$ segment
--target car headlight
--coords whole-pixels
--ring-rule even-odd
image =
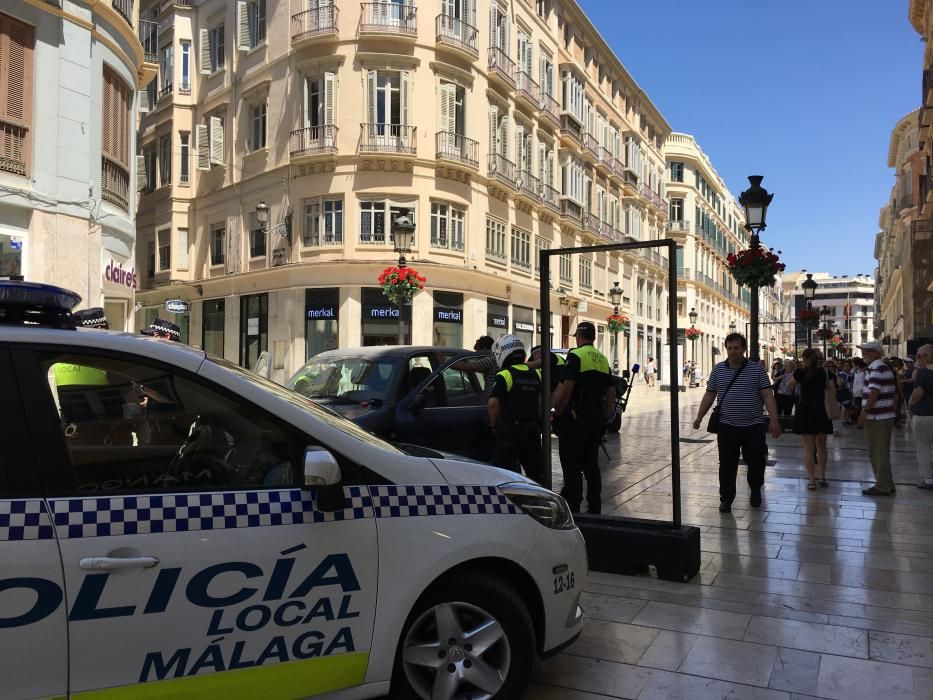
[[[558,494],[537,485],[522,483],[513,483],[500,486],[499,490],[524,512],[546,527],[554,529],[565,530],[575,529],[575,524],[570,510],[565,500]]]

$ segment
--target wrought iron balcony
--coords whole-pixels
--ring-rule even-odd
[[[328,5],[308,10],[292,15],[291,20],[291,40],[293,44],[312,38],[329,35],[336,35],[339,11],[335,5]]]
[[[599,144],[595,136],[587,132],[583,134],[582,143],[584,151],[584,155],[588,155],[597,160],[599,156],[598,154]]]
[[[509,57],[504,50],[496,46],[490,46],[488,53],[488,68],[489,78],[499,78],[514,89],[516,85],[516,67],[514,62]]]
[[[540,116],[548,119],[556,126],[560,126],[561,122],[560,111],[560,105],[556,99],[542,90],[540,91],[539,112]]]
[[[613,163],[614,159],[610,151],[604,146],[600,146],[598,150],[599,158],[601,163],[607,168],[611,171],[613,167]]]
[[[560,194],[557,189],[547,184],[541,184],[541,200],[543,204],[554,211],[559,213],[561,209],[560,204]]]
[[[408,125],[369,123],[361,123],[360,153],[381,153],[415,155],[417,146],[416,137],[416,127]]]
[[[666,226],[666,230],[672,232],[685,232],[685,233],[690,231],[690,221],[676,220],[674,221],[669,221]]]
[[[462,135],[451,132],[439,131],[436,135],[436,159],[454,161],[468,166],[473,169],[478,169],[478,142]]]
[[[561,131],[561,135],[570,137],[577,142],[578,145],[582,145],[583,133],[581,125],[571,116],[567,114],[562,114],[560,118]]]
[[[153,21],[145,20],[139,20],[138,35],[143,48],[144,56],[145,63],[158,63],[158,23]]]
[[[638,190],[638,175],[626,165],[623,172],[623,180],[624,184],[633,188],[634,189]]]
[[[173,94],[173,84],[169,83],[162,86],[158,93],[158,100],[160,101],[164,98]]]
[[[191,95],[191,86],[190,82],[183,82],[179,85],[178,92],[181,95]]]
[[[112,0],[111,4],[113,9],[132,27],[133,25],[133,0]]]
[[[599,234],[601,231],[601,223],[599,217],[593,213],[587,212],[583,218],[583,224],[588,231]]]
[[[584,219],[584,212],[583,207],[574,201],[567,198],[562,198],[560,201],[560,213],[563,218],[566,218],[571,220],[582,228]]]
[[[518,184],[519,193],[536,202],[540,200],[541,188],[541,181],[527,170],[522,170],[519,175]]]
[[[362,11],[359,30],[361,34],[396,34],[417,36],[416,13],[417,9],[414,2],[397,3],[389,2],[361,3]]]
[[[517,78],[517,97],[526,99],[532,105],[536,108],[540,101],[540,89],[538,84],[531,78],[529,74],[524,71],[519,71]]]
[[[289,150],[291,158],[298,158],[302,157],[337,153],[337,139],[338,127],[334,125],[322,125],[293,130],[290,134]]]
[[[0,120],[0,170],[18,175],[27,175],[27,161],[28,149],[26,143],[29,132],[28,127]]]
[[[128,211],[129,175],[128,169],[106,156],[102,156],[101,187],[102,199],[118,206],[123,209]],[[137,173],[137,177],[142,176]]]
[[[468,54],[477,59],[479,55],[477,44],[477,29],[471,25],[461,20],[444,14],[436,16],[436,42],[441,45],[445,45]]]
[[[517,173],[515,164],[500,154],[494,153],[488,155],[488,174],[490,178],[494,177],[504,182],[512,187],[516,186]]]

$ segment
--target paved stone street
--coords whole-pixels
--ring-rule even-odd
[[[887,700],[894,698],[933,698],[933,493],[916,490],[917,468],[908,430],[896,430],[892,450],[898,491],[895,497],[877,499],[861,496],[860,489],[872,480],[862,432],[852,427],[830,440],[829,488],[807,491],[800,438],[790,433],[771,440],[762,508],[750,509],[742,464],[737,498],[731,514],[719,514],[715,437],[690,427],[702,390],[681,394],[683,521],[701,527],[702,570],[689,584],[667,582],[648,576],[623,576],[591,573],[583,599],[589,622],[577,643],[539,668],[526,700],[595,700],[599,698],[822,698]],[[620,435],[610,440],[611,463],[605,466],[604,513],[670,519],[669,394],[637,384]]]

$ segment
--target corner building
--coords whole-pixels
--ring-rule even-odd
[[[160,27],[159,74],[147,89],[152,109],[140,120],[141,167],[146,173],[139,204],[137,263],[141,274],[139,325],[158,315],[180,323],[186,341],[249,367],[268,350],[272,377],[282,382],[308,357],[328,348],[404,342],[470,347],[477,335],[513,332],[531,345],[550,329],[552,345],[567,347],[575,323],[587,319],[598,325],[598,346],[621,365],[659,356],[666,330],[666,257],[657,251],[620,255],[565,256],[552,261],[552,318],[545,324],[538,311],[539,249],[663,238],[668,215],[662,147],[670,128],[574,2],[477,3],[473,0],[384,3],[238,1],[176,2],[143,5]],[[381,270],[395,263],[390,222],[403,213],[411,216],[417,227],[409,264],[429,280],[407,310],[389,305],[376,281]],[[621,310],[631,318],[630,333],[612,339],[605,331],[609,290],[617,280],[625,291]],[[188,300],[191,309],[181,316],[165,312],[165,300]],[[261,201],[270,208],[268,229],[260,227],[255,210]]]

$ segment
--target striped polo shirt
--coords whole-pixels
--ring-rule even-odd
[[[869,365],[866,382],[865,391],[879,390],[879,395],[871,409],[867,411],[867,419],[874,420],[896,419],[895,404],[896,382],[893,372],[883,360],[877,359]]]
[[[732,368],[726,360],[715,365],[708,380],[707,391],[716,393],[720,412],[720,423],[738,427],[761,425],[764,405],[761,393],[762,389],[771,389],[771,382],[765,369],[760,362],[748,361],[730,389],[726,391],[737,370]]]

